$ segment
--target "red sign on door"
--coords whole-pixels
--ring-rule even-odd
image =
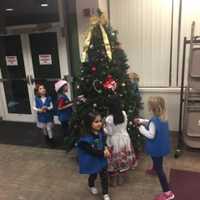
[[[52,59],[51,54],[40,54],[39,57],[39,64],[42,65],[52,65]]]
[[[6,56],[6,65],[9,66],[17,66],[18,64],[17,56]]]

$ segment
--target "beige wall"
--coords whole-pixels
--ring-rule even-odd
[[[123,0],[125,1],[117,0],[110,0],[110,6],[111,24],[113,28],[119,31],[119,40],[128,56],[129,63],[130,67],[130,71],[134,71],[140,75],[140,86],[169,86],[169,76],[170,54],[171,24],[172,0]]]

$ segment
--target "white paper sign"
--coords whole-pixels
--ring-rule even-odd
[[[52,65],[52,59],[51,54],[40,54],[39,57],[39,64],[42,65]]]
[[[17,56],[6,56],[6,65],[9,66],[18,66],[18,63]]]

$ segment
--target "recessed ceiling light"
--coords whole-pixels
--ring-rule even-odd
[[[10,12],[14,11],[14,9],[12,8],[6,8],[5,11]]]
[[[48,3],[41,3],[41,7],[48,7]]]
[[[40,0],[40,6],[43,7],[48,7],[48,0]]]

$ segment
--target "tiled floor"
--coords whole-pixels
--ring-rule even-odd
[[[35,148],[0,144],[0,200],[87,200],[101,200],[101,195],[95,197],[90,195],[87,188],[87,176],[79,175],[75,155],[73,151],[67,155],[63,150],[57,150],[41,148]],[[124,186],[109,189],[113,200],[153,200],[154,195],[161,191],[158,181],[156,177],[150,177],[145,175],[144,171],[151,163],[148,157],[141,154],[139,165],[137,169],[129,173],[129,180]],[[167,158],[165,167],[168,174],[170,168],[185,169],[185,170],[200,171],[200,161],[199,156],[200,152],[191,152],[185,151],[183,155],[178,159],[174,159],[172,155]]]

